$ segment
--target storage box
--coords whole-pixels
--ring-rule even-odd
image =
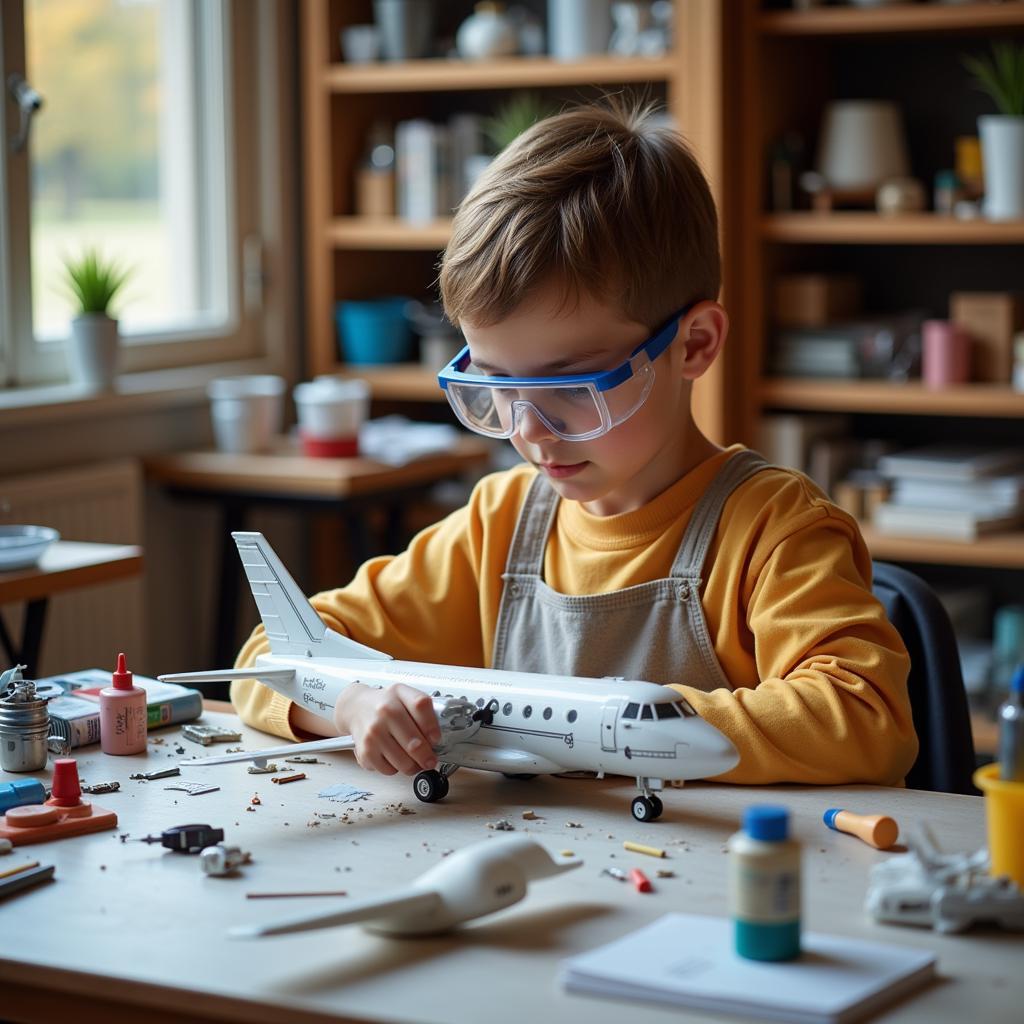
[[[1011,383],[1013,359],[1013,336],[1024,324],[1024,297],[1010,292],[954,292],[950,298],[950,319],[964,328],[971,337],[971,379],[976,381],[1005,384]]]
[[[861,310],[861,288],[859,279],[850,275],[812,274],[781,275],[775,286],[774,316],[777,325],[787,327],[820,327],[838,321],[855,317]]]

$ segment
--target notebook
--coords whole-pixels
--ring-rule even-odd
[[[649,1001],[802,1024],[840,1024],[860,1018],[926,983],[934,976],[935,954],[905,947],[815,933],[803,934],[801,958],[792,962],[766,963],[742,959],[734,952],[732,922],[725,918],[686,914],[668,914],[640,931],[563,962],[561,980],[566,990],[602,996]]]

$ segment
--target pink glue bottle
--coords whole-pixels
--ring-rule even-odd
[[[140,753],[146,751],[147,731],[147,698],[145,690],[133,685],[132,673],[127,670],[125,654],[119,653],[116,670],[112,675],[112,686],[100,689],[100,730],[101,748],[105,754],[126,755]]]

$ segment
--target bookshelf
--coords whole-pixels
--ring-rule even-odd
[[[346,26],[373,21],[371,0],[303,0],[300,10],[305,234],[305,372],[309,375],[347,372],[338,351],[333,315],[335,302],[390,294],[429,295],[436,273],[437,259],[449,236],[451,221],[442,218],[420,227],[394,218],[365,218],[354,215],[354,174],[372,123],[422,117],[440,120],[459,109],[489,112],[505,93],[527,88],[561,103],[592,97],[603,90],[619,92],[635,89],[646,97],[663,100],[699,155],[721,208],[724,204],[723,155],[725,140],[723,53],[727,13],[718,0],[675,0],[675,46],[669,54],[656,58],[597,57],[564,63],[544,57],[515,57],[472,62],[442,59],[351,65],[341,61],[339,34]],[[414,364],[358,370],[371,383],[375,400],[444,402],[431,372]],[[695,398],[699,420],[712,436],[724,442],[736,438],[738,407],[728,400],[731,371],[725,362],[700,382]],[[472,0],[437,3],[439,27],[453,29],[472,9]]]
[[[830,99],[888,99],[900,104],[906,126],[912,171],[930,193],[934,172],[951,164],[954,136],[976,134],[975,117],[989,110],[987,98],[971,88],[958,56],[1004,38],[1024,39],[1024,3],[901,4],[872,7],[830,6],[797,11],[781,0],[737,0],[735,50],[738,79],[727,105],[737,122],[728,151],[729,166],[738,168],[727,189],[728,223],[757,225],[754,230],[732,235],[730,288],[744,301],[729,341],[744,354],[736,379],[737,393],[745,397],[741,438],[754,444],[761,415],[780,412],[849,414],[855,435],[913,444],[946,437],[990,443],[1020,443],[1024,396],[1006,385],[976,383],[934,391],[915,381],[774,378],[764,368],[772,337],[772,286],[779,274],[827,272],[853,274],[863,282],[866,312],[919,308],[944,319],[952,291],[1020,291],[1019,270],[1024,252],[1024,221],[995,223],[922,213],[885,216],[866,210],[777,212],[769,206],[769,154],[771,145],[790,129],[801,132],[812,164],[822,113]],[[885,536],[865,524],[863,531],[874,558],[933,566],[1020,571],[1024,569],[1024,533],[987,535],[974,543]]]

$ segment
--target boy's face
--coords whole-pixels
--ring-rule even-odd
[[[683,318],[677,338],[653,364],[656,378],[645,403],[629,418],[602,436],[588,441],[566,441],[556,437],[532,411],[526,410],[511,441],[518,452],[547,476],[559,496],[579,502],[596,515],[610,515],[637,509],[679,479],[687,471],[686,440],[690,432],[690,378],[700,373],[685,373],[686,346],[681,338],[693,313]],[[651,334],[651,327],[626,319],[620,311],[584,294],[575,308],[560,309],[561,291],[551,286],[520,306],[501,322],[484,328],[462,324],[473,363],[489,375],[545,377],[605,371],[619,367]]]

